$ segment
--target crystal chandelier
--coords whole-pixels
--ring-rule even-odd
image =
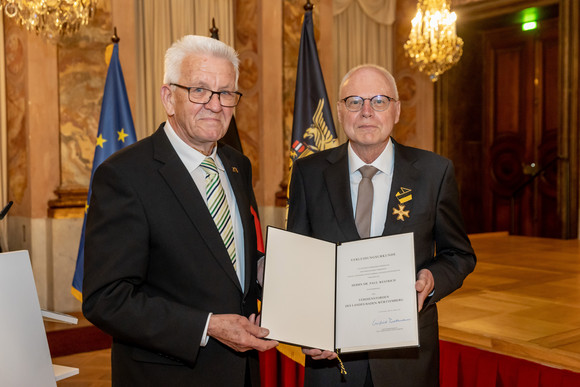
[[[428,75],[433,82],[437,81],[439,76],[458,62],[463,52],[463,40],[456,35],[456,27],[455,23],[457,18],[455,12],[450,12],[448,0],[419,0],[417,7],[417,13],[412,22],[412,28],[409,38],[404,46],[407,56],[411,58],[411,65]]]
[[[34,31],[39,35],[51,41],[57,41],[64,36],[69,35],[77,31],[81,26],[87,25],[95,12],[97,0],[0,0],[0,15],[3,8],[5,15],[11,18],[15,18],[17,22],[29,31]]]

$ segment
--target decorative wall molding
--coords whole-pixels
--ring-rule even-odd
[[[60,188],[55,191],[57,198],[49,201],[48,204],[48,217],[60,219],[67,218],[80,218],[84,216],[86,203],[87,202],[88,188],[84,187],[80,187],[78,188]]]

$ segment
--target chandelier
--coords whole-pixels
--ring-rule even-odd
[[[3,8],[6,16],[11,18],[15,18],[17,22],[29,31],[33,31],[45,38],[52,41],[57,41],[66,35],[70,35],[79,30],[80,26],[87,25],[95,12],[97,0],[0,0],[0,15]]]
[[[455,23],[457,18],[455,12],[450,12],[448,0],[419,0],[417,7],[417,13],[412,22],[412,28],[409,38],[404,46],[407,56],[411,58],[411,65],[428,75],[433,82],[437,81],[439,76],[458,62],[463,52],[463,40],[456,35],[456,27]]]

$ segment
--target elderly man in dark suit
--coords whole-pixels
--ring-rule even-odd
[[[264,351],[276,346],[277,342],[263,340],[269,331],[256,325],[257,302],[259,291],[256,281],[257,261],[257,240],[254,219],[256,207],[249,160],[234,149],[217,143],[226,133],[233,111],[241,96],[237,91],[238,57],[232,48],[214,39],[197,36],[185,36],[168,49],[165,58],[165,76],[160,95],[168,118],[153,135],[117,153],[101,164],[94,175],[86,232],[83,312],[90,321],[113,337],[112,356],[112,377],[114,386],[259,386],[258,355],[253,349]]]
[[[338,119],[349,140],[346,144],[296,161],[293,167],[289,197],[288,230],[336,243],[376,236],[414,232],[417,279],[415,287],[418,295],[419,315],[419,347],[340,355],[348,373],[344,377],[338,370],[339,365],[335,353],[308,348],[302,350],[307,356],[305,386],[410,386],[425,387],[438,385],[439,364],[438,327],[436,302],[461,287],[463,280],[475,268],[476,258],[465,231],[459,207],[459,200],[453,165],[449,160],[430,152],[404,146],[396,142],[391,136],[394,125],[399,121],[400,105],[395,80],[386,69],[372,65],[363,65],[353,69],[346,74],[340,86],[338,106]]]

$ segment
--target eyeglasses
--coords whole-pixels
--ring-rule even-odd
[[[200,87],[192,86],[194,87],[188,87],[173,83],[170,83],[170,85],[178,87],[184,89],[188,91],[188,97],[190,102],[198,104],[205,104],[209,103],[215,93],[218,95],[218,99],[222,107],[236,107],[242,97],[242,93],[235,91],[214,91]]]
[[[397,102],[397,99],[384,95],[377,95],[371,98],[363,98],[359,96],[349,96],[341,100],[345,103],[346,109],[353,112],[357,112],[363,109],[365,99],[370,101],[370,106],[376,111],[383,111],[387,110],[391,101]]]

